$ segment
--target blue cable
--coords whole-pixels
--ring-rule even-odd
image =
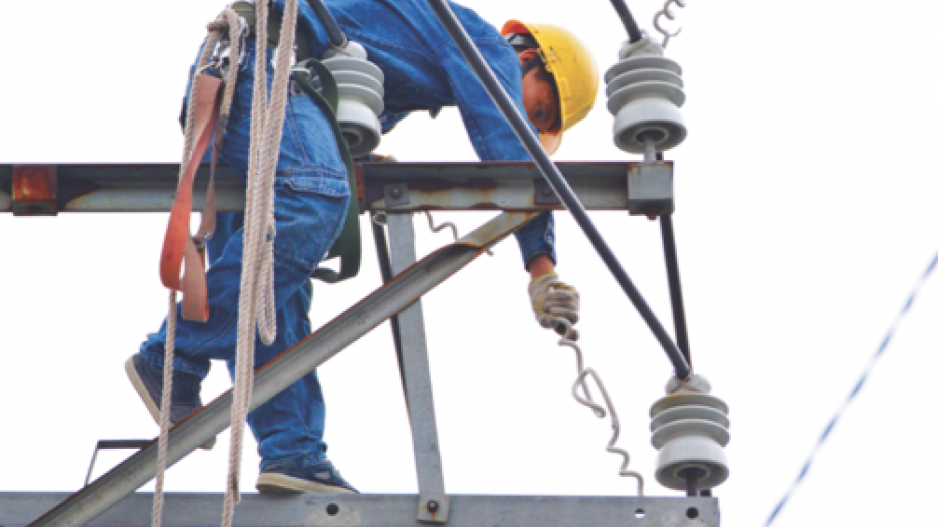
[[[835,426],[848,407],[854,400],[865,384],[872,370],[890,343],[898,327],[910,310],[920,291],[927,281],[930,275],[938,265],[938,255],[937,253],[916,284],[909,296],[907,301],[890,328],[876,352],[871,358],[859,380],[844,402],[832,418],[815,445],[803,467],[794,482],[773,511],[764,526],[769,527],[774,521],[794,493],[806,477],[817,454],[830,435]]]

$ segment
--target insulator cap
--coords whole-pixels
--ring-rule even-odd
[[[667,387],[668,395],[656,402],[651,409],[652,444],[659,452],[655,478],[664,486],[676,490],[686,490],[687,482],[682,475],[686,469],[696,468],[700,470],[697,488],[704,490],[718,486],[728,478],[729,472],[727,461],[723,449],[730,441],[728,407],[722,400],[709,394],[710,384],[702,376],[697,375],[686,381],[671,379]]]

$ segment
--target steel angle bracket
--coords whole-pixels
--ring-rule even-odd
[[[295,345],[255,372],[254,389],[249,411],[256,409],[386,320],[401,311],[490,248],[537,217],[540,213],[502,213],[456,243],[443,247],[422,259],[324,326]],[[148,446],[64,501],[30,525],[68,527],[86,525],[152,479],[156,471],[158,445],[155,439]],[[177,425],[170,431],[167,455],[167,467],[174,464],[229,427],[233,396],[230,389],[210,404]]]
[[[630,166],[628,172],[629,214],[634,215],[646,215],[652,218],[661,215],[670,215],[674,210],[673,173],[673,162],[657,161],[638,164]]]

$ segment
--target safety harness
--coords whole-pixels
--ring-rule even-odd
[[[206,72],[197,72],[198,82],[193,109],[195,138],[191,160],[181,176],[172,208],[162,251],[160,270],[162,282],[166,287],[183,293],[182,315],[186,320],[207,321],[209,314],[205,273],[205,242],[213,235],[215,224],[214,175],[227,121],[227,108],[223,109],[221,94],[226,91],[221,78]],[[295,64],[292,70],[293,91],[301,90],[311,98],[328,118],[345,166],[350,196],[344,223],[339,236],[323,260],[342,258],[338,271],[326,268],[316,268],[312,277],[328,283],[335,283],[356,276],[360,268],[361,254],[361,237],[358,217],[360,212],[358,187],[353,162],[335,115],[338,104],[338,89],[334,77],[326,67],[310,55],[309,40],[300,32],[296,32]],[[208,186],[201,224],[196,235],[190,235],[189,220],[192,210],[193,188],[196,173],[213,134],[215,138]],[[239,38],[254,38],[256,34],[255,4],[247,2],[237,2],[231,6],[250,32]],[[268,46],[273,49],[279,44],[283,15],[271,11],[268,21]],[[238,57],[228,57],[228,67],[237,67]],[[185,274],[179,278],[184,265]]]

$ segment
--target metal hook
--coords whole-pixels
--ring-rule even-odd
[[[671,10],[672,5],[675,4],[682,8],[687,8],[686,0],[668,0],[663,7],[655,16],[653,20],[653,24],[657,31],[663,35],[664,39],[662,43],[662,48],[666,48],[670,38],[678,36],[682,32],[682,28],[678,28],[676,32],[670,32],[661,27],[660,23],[660,19],[663,15],[673,22],[676,18],[676,16]]]

